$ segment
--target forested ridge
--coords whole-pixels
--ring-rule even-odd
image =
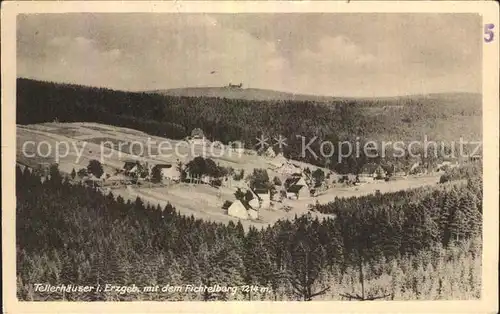
[[[482,182],[476,177],[468,178],[466,184],[448,184],[436,189],[428,188],[348,199],[338,199],[328,205],[318,206],[314,210],[333,214],[330,219],[319,220],[308,215],[282,221],[261,230],[254,228],[245,233],[240,223],[213,223],[179,215],[172,206],[161,208],[144,204],[139,198],[133,203],[63,179],[54,165],[49,180],[41,182],[40,177],[28,170],[16,169],[17,296],[22,300],[254,300],[370,299],[379,296],[388,299],[468,299],[480,297],[481,260]],[[34,291],[34,283],[97,285],[105,283],[144,286],[155,285],[256,285],[272,288],[266,293],[238,293],[234,295],[223,293],[147,293],[129,294],[107,293],[46,293]]]
[[[27,124],[57,121],[64,122],[95,122],[132,128],[154,135],[175,139],[185,138],[194,128],[201,128],[209,139],[223,142],[242,141],[248,148],[254,148],[260,135],[271,137],[282,135],[287,138],[287,146],[283,148],[286,157],[328,167],[342,173],[355,173],[370,159],[362,155],[339,161],[339,151],[337,143],[344,141],[363,143],[367,141],[398,141],[423,140],[425,136],[434,141],[457,141],[461,135],[468,141],[481,139],[481,95],[469,94],[437,95],[379,99],[341,99],[328,102],[298,101],[262,101],[197,97],[178,97],[146,93],[123,92],[100,88],[18,79],[17,84],[17,124]],[[317,157],[309,153],[302,157],[304,144],[314,140],[310,148],[320,156],[320,144],[324,141],[333,142],[335,148],[331,156]],[[410,159],[400,158],[395,163],[412,163]],[[387,153],[387,160],[391,161],[391,154]]]

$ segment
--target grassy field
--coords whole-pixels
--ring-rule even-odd
[[[148,147],[146,143],[142,141],[138,142],[138,141],[131,142],[120,140],[116,138],[108,137],[96,137],[86,140],[89,142],[104,146],[109,148],[113,147],[113,149],[124,153],[142,157],[149,156],[158,155],[158,147],[151,145]]]
[[[207,221],[222,222],[227,223],[230,221],[236,222],[240,219],[234,217],[228,216],[221,207],[225,200],[234,200],[234,190],[226,188],[217,189],[208,185],[192,184],[183,184],[185,183],[167,187],[158,187],[150,188],[146,186],[138,187],[132,186],[111,190],[115,196],[119,195],[126,200],[135,201],[136,197],[140,197],[145,202],[155,206],[158,204],[163,207],[169,203],[174,205],[179,212],[188,216],[192,215],[196,218]],[[252,225],[258,228],[265,227],[272,224],[280,219],[293,219],[295,215],[299,216],[308,212],[321,219],[328,216],[317,212],[311,212],[307,210],[307,205],[312,202],[312,198],[296,201],[290,201],[288,200],[283,203],[276,203],[274,209],[261,209],[259,212],[259,221],[240,220],[243,226],[246,230]],[[291,206],[291,210],[287,212],[281,208],[285,205]]]
[[[341,186],[334,187],[328,190],[324,193],[316,197],[320,203],[326,203],[336,196],[339,197],[355,197],[374,193],[378,190],[382,193],[388,193],[408,189],[437,184],[440,177],[439,173],[434,175],[418,176],[413,177],[409,176],[408,178],[385,182],[387,181],[376,181],[372,183],[368,183],[358,186],[345,187]]]
[[[92,133],[84,132],[80,129],[76,127],[62,127],[60,128],[55,128],[49,131],[51,133],[65,136],[70,137],[74,137],[87,136],[91,134]]]

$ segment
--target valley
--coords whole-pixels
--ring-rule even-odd
[[[202,155],[213,160],[221,167],[230,167],[236,172],[243,171],[249,175],[255,169],[266,169],[270,178],[276,177],[283,182],[291,174],[282,172],[275,162],[276,158],[259,155],[255,152],[238,153],[228,148],[204,147],[200,145],[191,145],[187,142],[152,136],[136,130],[95,123],[47,123],[17,126],[17,162],[33,169],[38,169],[43,165],[57,163],[59,170],[69,177],[74,168],[77,171],[87,166],[91,160],[100,160],[104,173],[113,178],[122,168],[125,161],[134,160],[152,165],[157,164],[188,164],[194,157]],[[208,221],[228,223],[240,220],[246,229],[251,225],[259,227],[269,226],[281,219],[289,219],[309,213],[321,219],[326,216],[317,212],[311,212],[308,208],[316,204],[325,204],[337,198],[346,198],[372,194],[376,192],[385,193],[437,184],[441,173],[410,176],[387,182],[382,180],[360,185],[350,186],[333,182],[341,176],[329,170],[321,168],[325,173],[331,174],[329,186],[314,196],[304,196],[297,199],[273,199],[269,208],[259,209],[259,220],[240,219],[229,215],[221,208],[226,201],[235,202],[235,192],[238,187],[245,188],[248,184],[244,178],[241,182],[230,180],[223,182],[222,187],[215,187],[208,184],[182,183],[154,184],[146,180],[140,181],[136,184],[123,184],[113,185],[99,184],[99,189],[105,194],[110,192],[132,202],[138,197],[153,206],[159,205],[163,208],[169,203],[174,206],[179,213]],[[301,172],[307,168],[313,170],[319,168],[306,163],[295,161],[287,161]],[[151,153],[139,154],[141,145],[150,142]],[[158,146],[171,147],[171,149],[162,149],[159,155]],[[36,155],[33,159],[26,156]],[[83,182],[87,178],[79,178]]]

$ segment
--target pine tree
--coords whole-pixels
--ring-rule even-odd
[[[228,287],[240,287],[243,283],[244,266],[243,261],[241,257],[237,252],[236,248],[227,246],[222,250],[219,251],[217,255],[214,256],[214,260],[216,260],[220,268],[220,272],[221,276],[219,278],[220,282]],[[239,297],[236,295],[232,295],[229,293],[221,293],[218,299],[223,300],[233,299]]]
[[[324,286],[315,292],[313,288],[319,278],[324,259],[326,255],[324,249],[320,246],[312,247],[302,241],[301,243],[296,244],[290,253],[290,259],[288,273],[288,279],[293,288],[295,294],[305,301],[310,301],[315,297],[323,294],[329,290],[330,286]]]
[[[116,284],[125,285],[129,284],[130,280],[130,274],[129,274],[131,266],[126,258],[120,255],[120,253],[116,251],[112,251],[107,254],[107,267],[110,271],[107,276],[109,276],[107,280]],[[134,278],[135,281],[138,278]]]
[[[182,265],[184,265],[182,271],[182,281],[191,285],[196,286],[202,284],[202,269],[198,262],[198,258],[191,253],[185,255]],[[185,300],[203,300],[202,296],[192,293],[185,293]]]
[[[162,301],[166,300],[175,301],[181,301],[184,299],[185,293],[177,291],[174,289],[169,290],[167,286],[174,287],[178,286],[182,286],[183,282],[182,273],[182,269],[179,262],[174,257],[170,252],[163,259],[161,266],[158,271],[158,282],[160,289],[164,287],[164,291],[160,291],[160,297]]]
[[[331,287],[321,281],[322,270],[326,265],[326,250],[319,242],[312,232],[316,229],[310,215],[299,217],[294,222],[294,226],[296,230],[289,244],[287,255],[287,278],[293,289],[294,293],[304,301],[311,301],[314,297],[325,294]],[[316,284],[321,286],[315,290]]]
[[[245,198],[245,194],[239,187],[234,194],[234,195],[237,201],[238,200],[244,200]]]
[[[482,223],[482,216],[473,200],[473,195],[469,193],[463,197],[460,203],[460,210],[465,214],[467,218],[466,223],[467,224],[466,228],[465,233],[468,237],[472,237],[476,236],[481,233]]]
[[[57,185],[61,184],[62,180],[62,177],[59,171],[58,165],[56,164],[52,164],[54,165],[51,165],[49,170],[50,178],[50,182]]]
[[[441,231],[441,238],[443,245],[447,245],[449,241],[451,236],[450,231],[450,225],[453,214],[456,210],[458,206],[458,197],[454,191],[449,192],[443,195],[443,204],[441,209],[441,213],[439,223],[439,228]]]
[[[260,238],[259,233],[255,227],[251,227],[244,241],[243,263],[245,267],[244,278],[243,276],[244,282],[248,285],[257,285],[266,286],[268,285],[272,275],[271,270],[271,259],[265,247]],[[250,302],[253,297],[252,292],[247,293],[244,291],[247,295],[246,296]]]
[[[451,239],[457,241],[463,240],[469,230],[468,225],[468,218],[461,208],[458,208],[452,215],[449,227]]]
[[[104,172],[102,165],[99,160],[90,160],[88,165],[87,168],[87,172],[94,175],[95,177],[100,178]]]
[[[151,175],[151,181],[155,183],[158,183],[162,181],[162,173],[160,168],[158,167],[153,167]]]

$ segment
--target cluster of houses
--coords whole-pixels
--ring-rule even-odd
[[[152,174],[158,171],[161,175],[161,180],[163,183],[170,182],[176,182],[180,181],[181,177],[181,171],[176,165],[168,163],[160,163],[152,165],[142,164],[137,161],[131,160],[129,161],[125,161],[123,166],[120,172],[124,175],[129,177],[140,178],[147,180],[151,180]],[[146,174],[141,176],[141,172],[142,173]]]
[[[108,186],[119,186],[128,185],[142,181],[152,181],[152,174],[159,170],[161,177],[161,183],[168,183],[179,182],[181,178],[181,174],[180,171],[176,165],[163,163],[150,165],[147,163],[142,163],[137,160],[125,160],[122,165],[123,166],[112,174],[104,172],[99,178],[92,174],[86,174],[82,179],[82,181],[89,185],[97,187]]]
[[[242,183],[234,190],[239,189],[243,192],[250,193],[251,195],[251,200],[243,199],[237,199],[233,201],[227,201],[223,204],[222,208],[227,211],[227,215],[241,219],[245,219],[256,220],[259,218],[259,209],[269,209],[271,206],[271,194],[270,190],[266,189],[252,189],[244,182],[240,182]]]
[[[357,175],[343,175],[345,181],[360,183],[369,183],[378,180],[382,180],[390,178],[403,178],[409,175],[415,175],[428,174],[429,170],[428,166],[418,161],[416,161],[409,166],[402,169],[398,169],[393,165],[388,165],[373,163],[367,163],[362,167]],[[442,172],[450,169],[459,167],[461,163],[456,159],[452,159],[448,158],[436,164],[435,168],[430,171],[438,172]]]
[[[280,192],[273,193],[271,189],[265,187],[251,188],[244,183],[242,183],[241,187],[235,188],[235,190],[239,188],[242,192],[251,193],[252,197],[249,201],[238,199],[232,202],[228,201],[225,202],[222,208],[227,211],[227,215],[242,219],[258,219],[259,215],[259,210],[270,209],[273,207],[276,202],[280,202],[284,199],[296,200],[311,197],[311,190],[304,175],[298,173],[289,177],[279,186],[274,186],[274,189]]]
[[[298,166],[292,163],[284,157],[281,153],[275,154],[271,147],[263,153],[269,158],[270,168],[275,172],[279,173],[284,179],[281,183],[281,185],[277,185],[272,188],[266,187],[258,187],[250,188],[245,181],[241,181],[231,182],[230,186],[235,190],[239,189],[243,192],[250,193],[252,197],[249,201],[239,199],[232,201],[226,201],[222,207],[226,211],[228,215],[241,219],[247,219],[254,220],[258,219],[260,210],[273,208],[276,202],[280,202],[284,199],[296,200],[306,198],[311,196],[311,190],[310,186],[311,178]]]
[[[101,177],[96,177],[90,174],[84,178],[84,181],[95,186],[108,185],[124,185],[139,181],[151,181],[153,173],[158,171],[161,175],[161,183],[166,184],[179,182],[181,179],[181,170],[176,164],[164,163],[152,164],[142,163],[137,160],[125,160],[120,170],[113,174],[103,173]],[[311,190],[310,185],[313,180],[297,165],[285,158],[281,153],[275,154],[271,147],[265,153],[269,160],[270,169],[286,178],[279,190],[281,196],[290,199],[296,199],[306,197],[311,195]],[[416,161],[404,171],[398,170],[393,166],[371,163],[367,163],[362,167],[357,175],[354,174],[341,176],[340,182],[349,182],[357,184],[369,183],[378,180],[382,180],[392,177],[406,177],[407,175],[424,174],[428,172],[427,167]],[[459,167],[458,161],[454,160],[444,160],[436,165],[436,171],[444,171],[451,168]],[[191,183],[201,183],[210,184],[211,177],[201,177],[199,178],[192,178]],[[262,198],[262,193],[256,193],[257,198]]]
[[[306,173],[296,164],[288,160],[281,153],[277,153],[270,147],[265,150],[260,151],[259,154],[268,158],[268,163],[273,171],[279,173],[286,178],[283,182],[281,186],[274,186],[279,193],[274,194],[268,189],[251,190],[248,186],[245,190],[251,192],[253,196],[252,201],[237,200],[233,202],[227,201],[223,207],[227,212],[228,215],[242,219],[257,219],[260,209],[268,209],[272,207],[275,202],[279,202],[284,199],[294,200],[307,198],[312,196],[316,193],[311,186],[313,181],[311,177]],[[429,171],[428,166],[417,161],[403,169],[398,169],[393,165],[374,163],[366,163],[357,174],[340,175],[332,176],[333,182],[342,182],[339,178],[355,184],[360,184],[374,182],[378,180],[387,180],[390,178],[401,178],[411,175],[425,174]],[[442,171],[452,168],[459,167],[460,163],[456,160],[450,159],[445,159],[437,164],[433,171]]]

